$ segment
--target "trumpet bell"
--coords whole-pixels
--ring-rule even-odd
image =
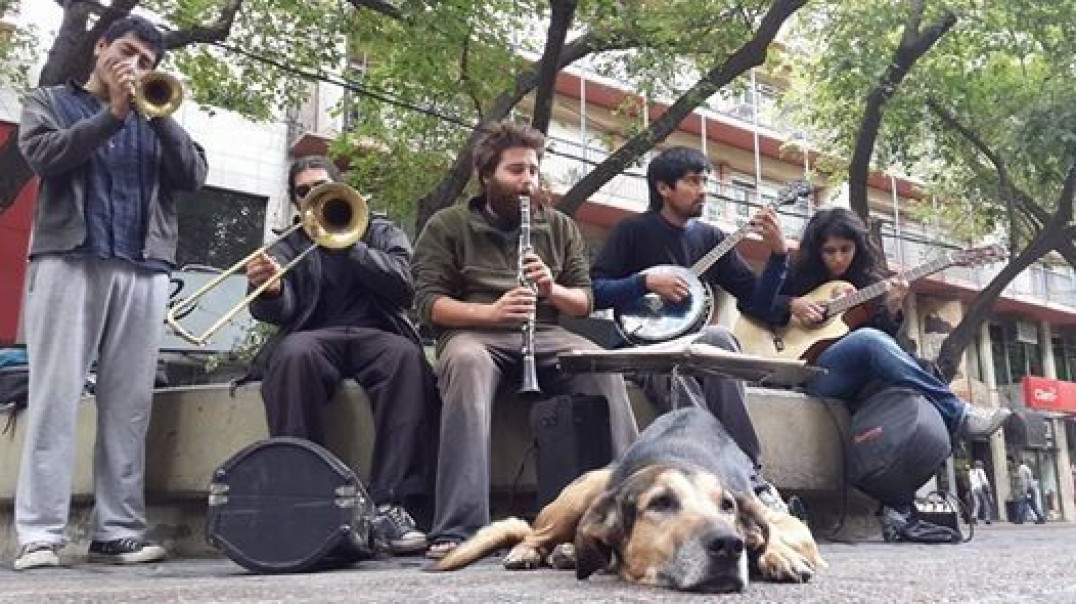
[[[147,74],[140,79],[135,87],[133,95],[134,103],[141,114],[148,119],[171,115],[182,103],[184,94],[182,85],[176,77],[163,72],[155,71]]]
[[[341,249],[349,247],[359,241],[367,229],[369,218],[367,199],[345,183],[330,182],[320,185],[309,192],[300,204],[303,228],[312,241],[318,245],[330,249]]]

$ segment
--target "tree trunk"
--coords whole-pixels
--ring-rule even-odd
[[[743,45],[724,62],[715,66],[669,107],[667,111],[645,129],[634,136],[590,172],[566,193],[558,205],[558,209],[570,215],[574,214],[586,200],[648,150],[667,138],[688,115],[724,86],[753,67],[764,63],[767,49],[785,20],[805,4],[807,0],[775,0],[764,17],[754,37]]]
[[[513,89],[502,93],[483,117],[459,152],[453,164],[434,188],[419,200],[416,215],[416,233],[420,232],[431,216],[439,210],[449,206],[457,200],[464,190],[471,178],[473,149],[484,127],[504,119],[517,104],[538,85],[540,62],[532,65],[531,69],[518,75]],[[564,46],[559,58],[557,71],[591,53],[600,50],[613,50],[615,45],[600,48],[592,36],[585,35]]]
[[[560,56],[578,4],[578,0],[551,0],[551,18],[543,53],[532,118],[532,127],[544,133],[548,133],[549,124],[551,120],[555,91],[556,77],[560,70]]]
[[[1062,243],[1066,231],[1051,226],[1039,233],[1019,255],[1011,260],[993,280],[975,297],[959,323],[946,337],[939,350],[937,363],[946,378],[951,380],[956,374],[964,351],[973,339],[977,337],[982,323],[987,320],[997,300],[1005,288],[1025,269]]]
[[[869,226],[872,221],[870,214],[868,194],[868,180],[871,168],[871,160],[883,118],[884,107],[915,64],[956,22],[956,16],[947,11],[923,33],[919,31],[924,5],[921,0],[914,2],[905,26],[901,41],[895,51],[891,62],[874,89],[869,94],[859,126],[849,167],[849,206]],[[881,236],[874,243],[882,249]]]

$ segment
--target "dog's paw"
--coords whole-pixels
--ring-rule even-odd
[[[814,576],[814,569],[809,560],[794,550],[785,546],[772,545],[759,557],[758,564],[759,573],[764,580],[776,582],[806,583]]]
[[[543,556],[542,552],[531,546],[522,543],[517,545],[507,554],[503,560],[504,567],[509,570],[529,570],[539,568],[542,564]]]
[[[551,567],[562,570],[568,570],[575,569],[576,565],[576,555],[573,543],[562,543],[556,546],[548,558],[548,562]]]

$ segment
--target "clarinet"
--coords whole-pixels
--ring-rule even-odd
[[[522,344],[521,348],[523,362],[522,381],[519,393],[524,394],[540,394],[541,390],[538,384],[536,372],[534,343],[535,325],[535,313],[533,309],[521,327],[522,335]],[[537,295],[537,286],[527,278],[524,269],[524,256],[533,250],[531,239],[531,201],[529,195],[520,195],[519,200],[521,217],[518,253],[518,278],[520,285],[529,289]]]

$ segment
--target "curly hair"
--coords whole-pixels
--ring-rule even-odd
[[[533,149],[536,153],[539,160],[542,158],[546,142],[545,135],[540,131],[525,125],[516,124],[509,121],[502,121],[487,128],[475,146],[474,155],[474,167],[481,183],[485,185],[486,179],[493,174],[501,160],[504,151],[511,148],[522,148]]]
[[[858,215],[845,208],[828,208],[817,211],[807,224],[799,243],[799,250],[792,268],[797,282],[805,291],[831,279],[820,250],[828,238],[835,237],[852,241],[856,247],[854,258],[842,279],[850,282],[858,288],[878,280],[881,276],[880,255],[870,238],[868,229]]]

